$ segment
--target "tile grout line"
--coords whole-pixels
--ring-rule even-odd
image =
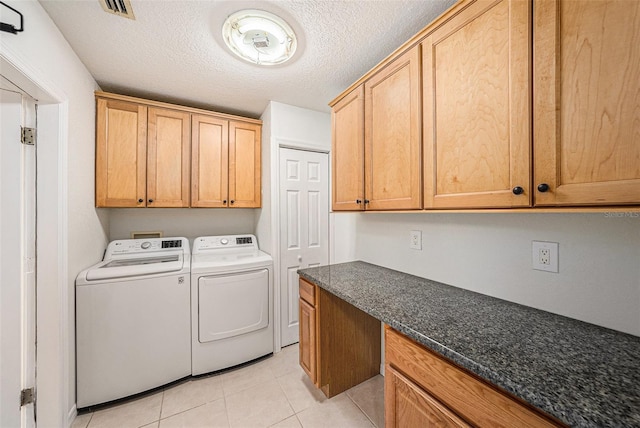
[[[350,394],[347,393],[345,394],[351,401],[361,412],[371,423],[374,427],[379,428],[377,425],[367,413],[362,408],[352,397]]]

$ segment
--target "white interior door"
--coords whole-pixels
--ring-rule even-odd
[[[329,260],[329,234],[328,227],[329,205],[329,183],[328,154],[301,150],[281,148],[279,152],[280,169],[280,292],[281,346],[299,342],[298,313],[298,269],[326,264]]]
[[[1,106],[0,187],[1,198],[0,213],[0,250],[1,262],[0,285],[0,374],[2,381],[0,388],[0,426],[35,427],[35,404],[20,407],[20,390],[35,387],[35,281],[35,241],[36,212],[35,171],[35,146],[21,144],[21,126],[36,128],[36,113],[35,101],[1,76],[0,101]]]

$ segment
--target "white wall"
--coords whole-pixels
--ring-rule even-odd
[[[38,144],[47,146],[38,148],[38,169],[45,174],[38,177],[39,197],[47,198],[53,194],[58,197],[46,206],[39,206],[39,222],[50,221],[54,223],[39,224],[38,311],[38,426],[66,426],[73,415],[75,402],[74,280],[79,271],[99,259],[107,239],[108,229],[107,215],[94,209],[94,120],[95,112],[93,92],[98,88],[94,80],[37,1],[29,0],[8,0],[9,4],[24,14],[25,31],[16,35],[2,33],[2,52],[26,74],[38,84],[52,91],[57,105],[40,109],[44,131]],[[62,290],[56,280],[58,274],[62,276]],[[57,169],[45,168],[48,161]],[[50,314],[46,319],[41,319],[41,314]],[[46,241],[56,245],[45,246]]]
[[[272,255],[274,262],[274,306],[276,333],[276,350],[280,345],[280,277],[279,248],[279,147],[284,147],[329,152],[331,147],[331,120],[329,114],[271,101],[262,116],[263,123],[262,142],[262,206],[255,214],[255,225],[256,235],[261,249]],[[330,225],[330,231],[334,229]]]
[[[297,148],[329,152],[331,148],[331,120],[329,114],[271,101],[262,116],[263,123],[262,136],[262,208],[256,211],[255,223],[256,235],[262,249],[273,256],[278,253],[277,232],[279,223],[277,198],[279,198],[279,189],[278,185],[279,175],[279,163],[278,150],[281,145],[292,148]]]
[[[192,242],[196,237],[232,234],[245,234],[254,233],[254,209],[227,209],[223,208],[217,209],[194,208],[188,209],[184,208],[146,208],[140,209],[132,208],[126,209],[110,209],[110,240],[121,239],[129,239],[132,231],[138,232],[143,231],[162,231],[165,237],[179,236],[189,238]]]
[[[616,217],[604,213],[560,214],[448,214],[444,213],[394,214],[351,214],[356,220],[355,227],[356,241],[355,258],[434,280],[640,336],[640,213],[634,213],[627,217]],[[532,270],[531,240],[559,242],[559,274]],[[409,249],[409,230],[421,230],[423,234],[423,251]]]

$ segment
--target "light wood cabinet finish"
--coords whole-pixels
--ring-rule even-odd
[[[471,427],[432,396],[387,364],[385,371],[385,404],[386,415],[385,427],[390,428],[421,427]]]
[[[96,117],[96,207],[146,207],[147,123],[147,107],[134,103],[123,101],[103,99],[98,99]]]
[[[229,126],[229,206],[239,208],[256,208],[261,206],[261,126],[244,122],[230,121]]]
[[[190,200],[190,114],[169,109],[149,108],[148,113],[147,173],[147,207],[188,207]]]
[[[317,350],[316,345],[317,341],[316,334],[316,311],[315,307],[305,301],[301,298],[299,302],[300,313],[299,320],[299,361],[302,368],[314,384],[317,384],[317,367],[316,362]]]
[[[211,116],[203,115],[192,115],[192,149],[191,160],[192,186],[191,207],[226,207],[228,203],[228,121]]]
[[[530,180],[530,104],[529,89],[530,3],[525,1],[495,0],[479,0],[471,3],[450,20],[433,31],[423,42],[424,132],[424,203],[427,208],[528,207],[531,201]],[[518,195],[514,194],[513,189],[518,186],[524,191]]]
[[[365,185],[366,209],[379,210],[404,209],[422,209],[421,165],[420,46],[415,46],[389,63],[386,67],[365,82]]]
[[[96,207],[225,207],[253,208],[261,206],[261,121],[144,99],[96,91],[97,110],[96,119]]]
[[[300,329],[300,364],[316,386],[320,388],[327,397],[332,397],[378,374],[380,370],[380,356],[381,352],[380,335],[380,321],[374,318],[341,299],[301,278],[300,283],[300,307],[299,311]],[[313,295],[314,304],[305,299]]]
[[[392,390],[385,403],[386,426],[394,426],[405,418],[448,418],[442,408],[448,409],[459,420],[449,419],[453,421],[442,426],[461,426],[461,420],[473,426],[502,427],[558,427],[564,425],[547,415],[459,367],[445,358],[426,348],[385,325],[385,366],[395,372],[401,373],[404,378],[412,380],[415,385],[406,384],[400,390],[417,386],[424,394],[415,395],[415,388],[412,396],[398,399]],[[398,380],[385,381],[385,395],[388,387],[397,388]],[[399,412],[398,402],[405,404],[407,416]],[[442,410],[436,417],[434,408]],[[418,408],[422,408],[423,415],[419,414]]]
[[[534,185],[548,184],[549,192],[535,192],[535,205],[539,206],[640,204],[640,62],[640,3],[610,0],[591,1],[535,0],[534,5],[534,145]]]
[[[334,211],[349,210],[365,210],[364,179],[364,88],[362,84],[332,107],[332,206]]]

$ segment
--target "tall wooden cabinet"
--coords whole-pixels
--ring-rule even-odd
[[[424,203],[426,208],[468,208],[529,206],[531,198],[530,183],[530,138],[529,53],[530,3],[526,1],[476,1],[429,34],[422,43],[423,49]]]
[[[389,64],[359,87],[333,105],[333,136],[334,164],[333,175],[333,210],[375,210],[422,209],[420,117],[420,63],[419,46],[415,46]]]
[[[96,141],[96,207],[229,207],[248,208],[261,207],[261,121],[113,94],[97,92]]]
[[[534,167],[535,205],[611,205],[640,203],[640,54],[640,2],[611,0],[591,1],[535,0],[534,6],[533,34],[534,72]]]

